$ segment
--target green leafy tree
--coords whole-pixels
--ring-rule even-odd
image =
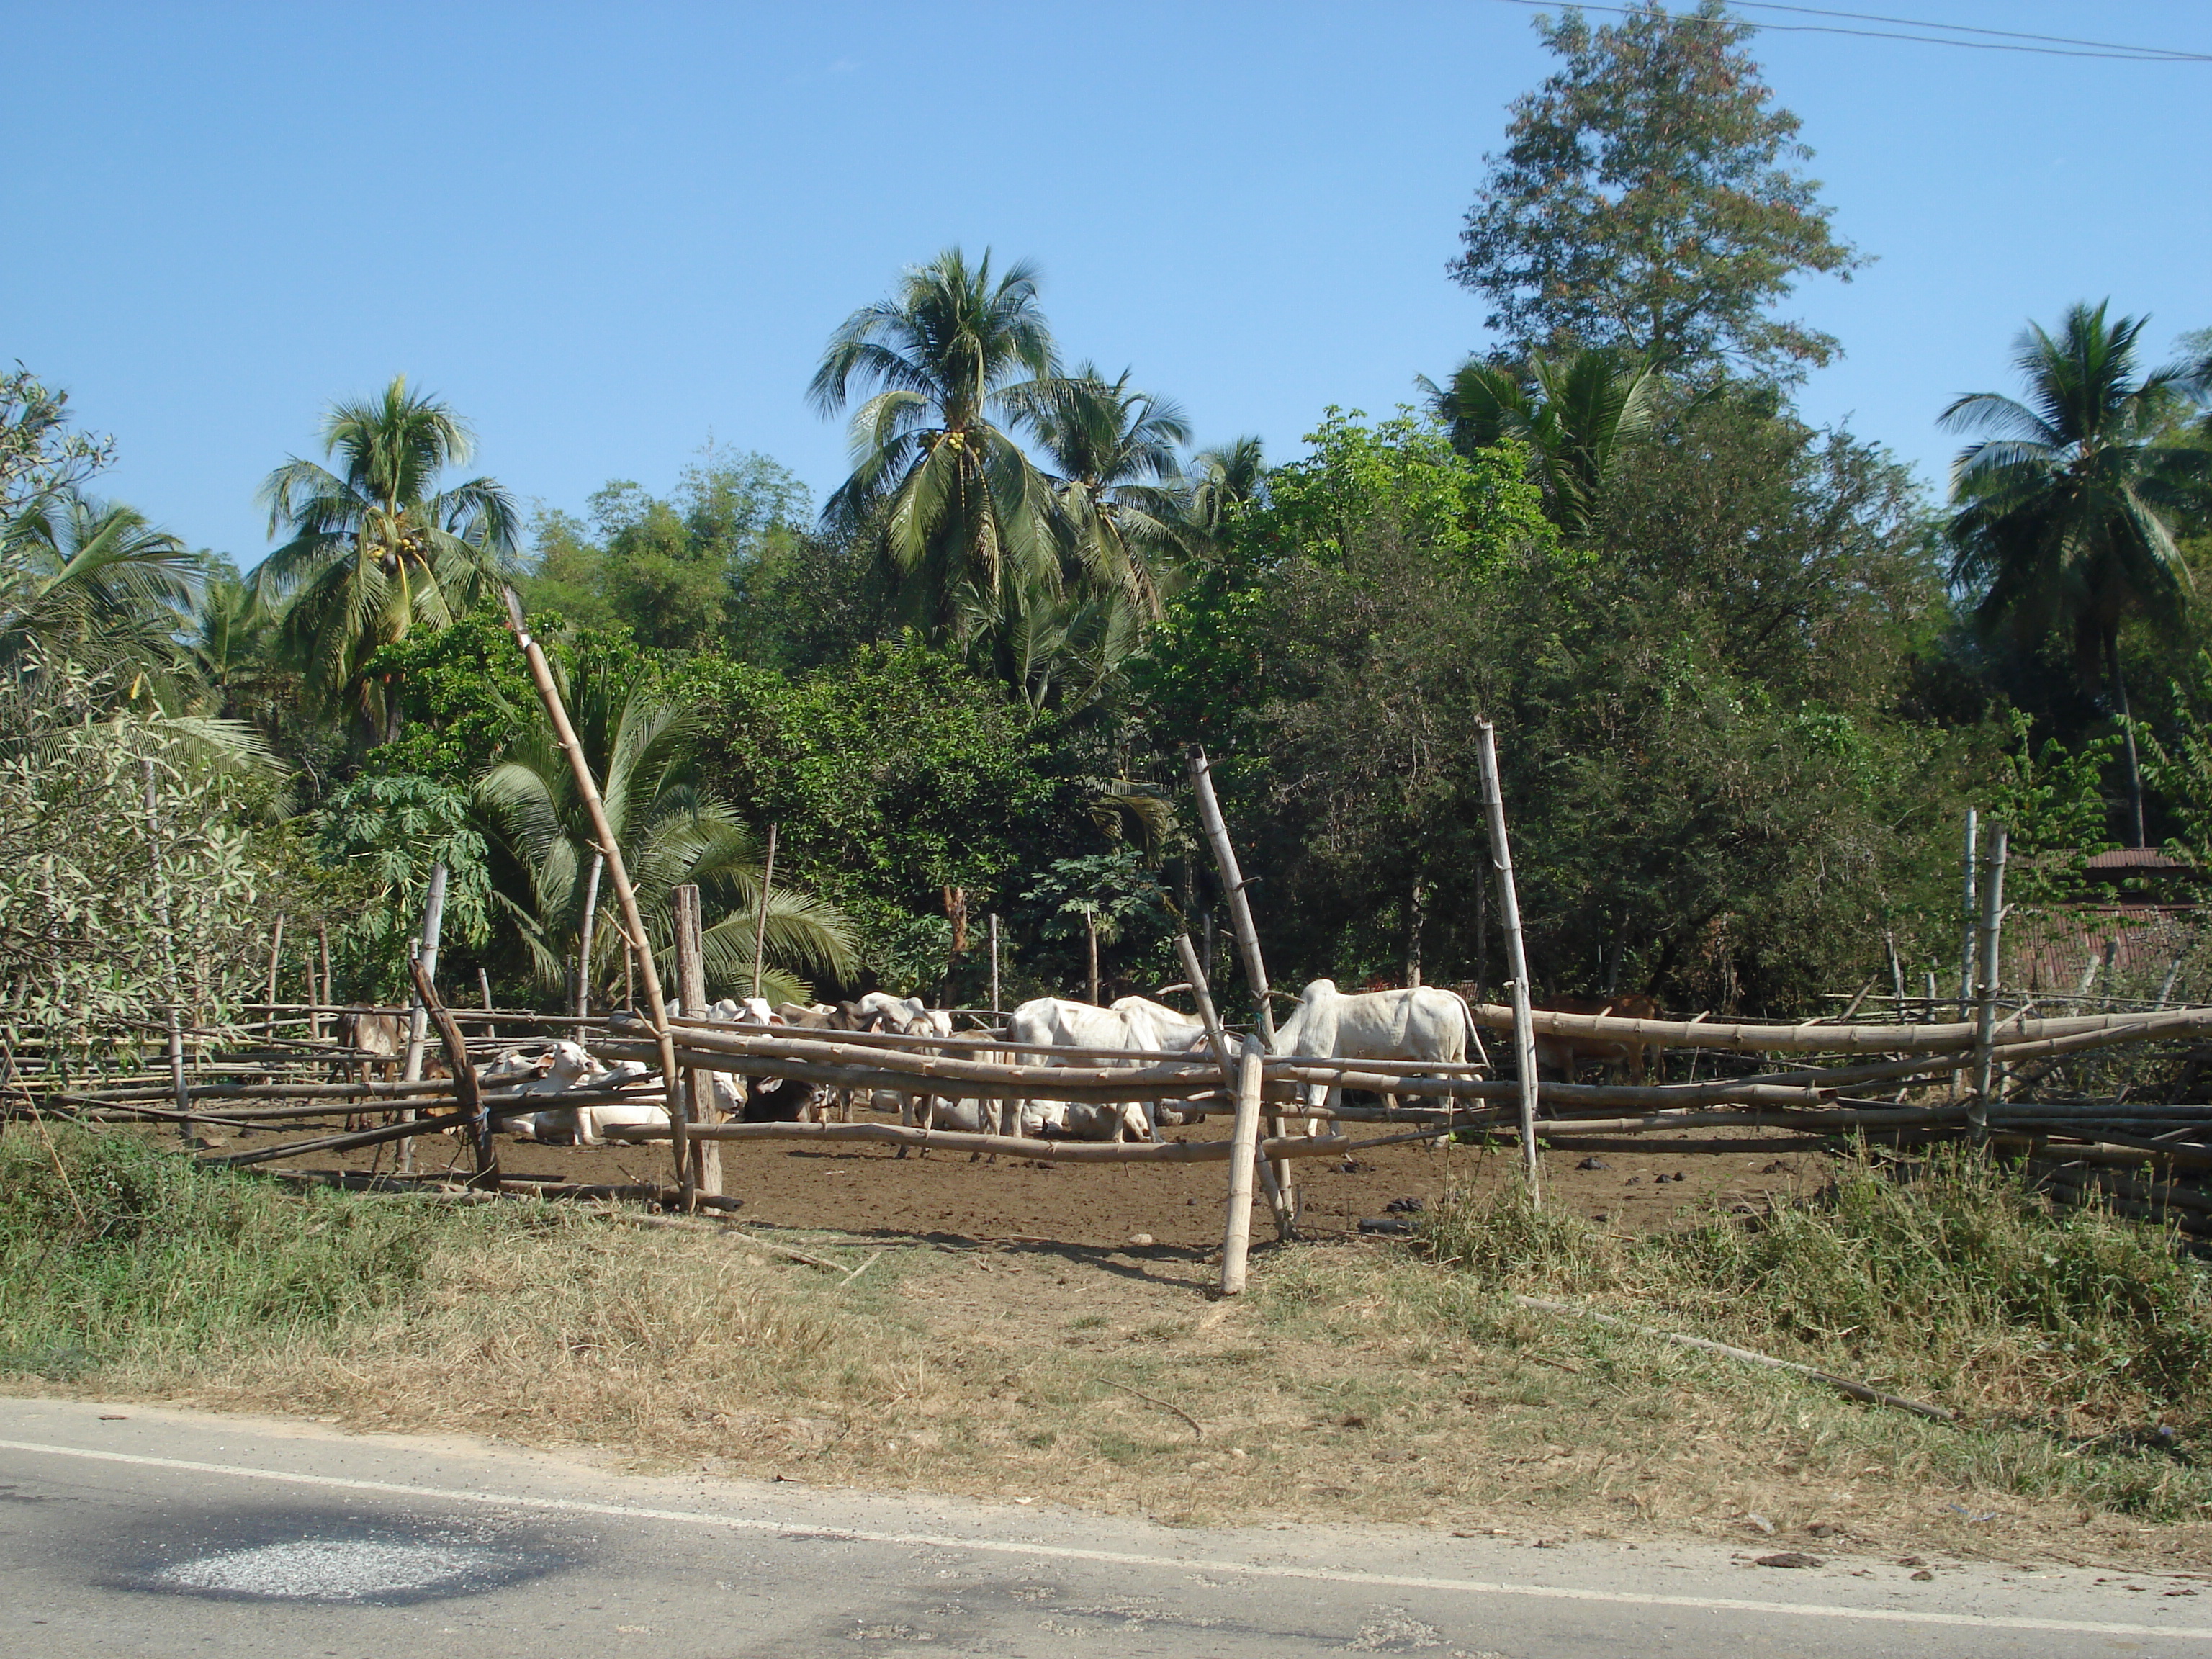
[[[1732,366],[1786,380],[1832,359],[1838,347],[1832,337],[1769,314],[1805,272],[1848,275],[1860,259],[1832,234],[1817,185],[1794,167],[1812,153],[1798,141],[1799,118],[1778,106],[1744,44],[1755,31],[1714,0],[1674,15],[1653,0],[1634,0],[1620,22],[1593,28],[1574,7],[1535,20],[1545,46],[1563,62],[1537,90],[1514,100],[1505,151],[1490,158],[1490,173],[1468,217],[1452,275],[1492,303],[1487,322],[1515,355],[1555,350],[1570,344],[1620,348],[1667,372],[1698,375]]]
[[[1658,385],[1650,369],[1614,350],[1590,347],[1556,358],[1536,356],[1518,367],[1470,359],[1455,373],[1446,388],[1433,391],[1436,412],[1451,430],[1453,442],[1464,453],[1489,448],[1509,437],[1524,447],[1544,494],[1547,515],[1570,539],[1589,532],[1622,448],[1651,432],[1657,414]]]
[[[2032,323],[2016,343],[2014,362],[2027,386],[2026,401],[1990,392],[1959,398],[1941,417],[1948,428],[1989,434],[1962,449],[1953,468],[1952,578],[1975,596],[1974,617],[1984,628],[2030,644],[2057,630],[2070,635],[2077,665],[2087,676],[2100,668],[2124,740],[2130,846],[2146,842],[2142,776],[2118,647],[2122,623],[2133,615],[2170,624],[2181,614],[2193,584],[2176,540],[2177,526],[2203,513],[2212,453],[2169,441],[2186,395],[2203,383],[2200,370],[2186,363],[2138,373],[2136,345],[2145,319],[2107,317],[2105,304],[2071,307],[2054,336]]]
[[[673,972],[672,891],[685,883],[702,888],[706,968],[711,986],[740,994],[749,990],[763,860],[752,831],[732,809],[702,788],[696,762],[699,714],[617,673],[587,670],[564,673],[563,699],[599,787],[654,950]],[[497,895],[499,908],[527,951],[542,987],[560,987],[580,963],[587,988],[595,993],[621,974],[623,940],[599,908],[612,892],[604,888],[592,828],[568,757],[543,714],[526,720],[476,787],[476,798],[494,823],[523,880]],[[805,999],[809,988],[791,969],[841,977],[854,967],[851,929],[836,908],[781,882],[770,890],[766,944],[781,966],[763,973],[763,986],[780,997]]]
[[[350,706],[387,739],[398,730],[400,704],[389,687],[365,672],[368,658],[416,626],[441,629],[460,611],[495,592],[512,570],[518,535],[517,509],[505,489],[488,476],[440,489],[446,469],[465,465],[474,453],[474,436],[447,404],[409,389],[401,375],[377,399],[335,404],[322,423],[325,458],[339,462],[337,471],[296,457],[272,472],[263,486],[272,538],[287,538],[263,562],[257,579],[270,600],[286,599],[285,633],[306,666],[309,687],[333,703]]]
[[[1052,856],[1073,790],[1055,773],[1046,740],[1053,722],[1008,698],[970,665],[908,638],[872,647],[799,678],[750,665],[704,659],[687,665],[666,695],[699,710],[702,784],[733,805],[748,823],[781,824],[778,865],[793,882],[823,895],[854,921],[864,970],[892,985],[935,983],[946,957],[933,944],[927,975],[917,981],[915,918],[940,915],[945,889],[965,890],[973,915],[1007,895],[1020,871]]]
[[[2007,828],[2012,867],[2007,877],[2008,898],[2027,904],[2077,902],[2087,894],[2087,863],[2090,857],[2112,847],[2106,833],[2109,814],[2101,775],[2121,744],[2117,736],[2097,739],[2075,750],[2052,738],[2036,749],[2032,741],[2033,720],[2024,711],[2013,711],[2010,726],[2015,747],[2006,755],[1990,816]],[[2159,777],[2176,786],[2178,799],[2186,801],[2202,787],[2191,788],[2193,769],[2172,763],[2162,749],[2154,751]],[[2184,740],[2184,761],[2195,758],[2193,745]]]
[[[317,841],[326,865],[346,872],[364,901],[332,935],[343,995],[381,1000],[400,994],[407,985],[410,942],[419,938],[432,870],[442,862],[448,872],[443,913],[443,937],[466,945],[481,944],[489,930],[491,894],[484,839],[471,820],[467,794],[448,784],[416,775],[393,774],[360,777],[336,792],[319,814]]]
[[[905,273],[894,296],[857,310],[835,332],[810,388],[810,398],[825,416],[842,411],[855,385],[875,388],[851,420],[854,471],[824,507],[832,532],[867,532],[934,635],[963,640],[985,618],[998,615],[1000,592],[1015,579],[1049,586],[1055,582],[1060,548],[1051,489],[1012,433],[1033,422],[1058,364],[1051,334],[1037,304],[1034,268],[1018,263],[994,279],[988,254],[972,266],[956,247]]]
[[[180,1000],[187,1024],[220,1029],[234,1020],[258,976],[262,875],[249,838],[233,818],[236,774],[207,765],[204,746],[172,719],[125,710],[104,678],[61,662],[0,680],[0,825],[4,825],[8,855],[0,860],[0,1017],[18,1048],[31,1033],[64,1060],[130,1060],[150,1047],[161,1007]]]

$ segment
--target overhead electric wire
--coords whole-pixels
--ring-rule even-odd
[[[1701,18],[1693,14],[1669,13],[1669,21],[1685,24],[1741,22],[1765,32],[1810,33],[1946,46],[1969,49],[2128,62],[2196,64],[2212,63],[2212,53],[2091,41],[2064,45],[2032,45],[2030,41],[2067,41],[2071,38],[2034,35],[1936,22],[1762,3],[1759,0],[1733,0],[1744,8],[1898,23],[1914,27],[2002,36],[2005,39],[1962,40],[1939,33],[1910,33],[1814,24],[1769,23],[1747,18]],[[1644,15],[1637,8],[1582,3],[1582,0],[1500,0],[1501,3],[1547,10],[1588,10],[1623,16]]]

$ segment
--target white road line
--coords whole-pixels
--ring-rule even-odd
[[[679,1510],[500,1493],[289,1472],[0,1438],[2,1449],[398,1497],[741,1529],[814,1540],[962,1550],[1069,1561],[1474,1595],[1973,1628],[2212,1639],[2212,1628],[1831,1606],[1722,1597],[1639,1593],[1170,1556],[920,1533],[876,1531]]]

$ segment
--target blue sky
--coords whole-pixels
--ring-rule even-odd
[[[522,495],[572,509],[613,476],[663,490],[705,441],[768,452],[824,493],[842,477],[843,433],[805,408],[803,389],[830,328],[910,264],[951,243],[1035,259],[1062,349],[1180,399],[1204,443],[1256,431],[1285,459],[1329,403],[1384,411],[1481,343],[1483,306],[1443,272],[1509,100],[1547,72],[1526,9],[1513,4],[883,5],[118,4],[0,0],[13,90],[0,350],[69,388],[85,422],[117,435],[123,460],[103,486],[188,538],[252,563],[267,548],[255,487],[288,453],[310,453],[319,410],[402,372],[449,398],[478,429],[481,465]],[[1816,279],[1789,309],[1841,337],[1848,356],[1803,388],[1806,412],[1887,444],[1935,480],[1951,447],[1932,416],[1955,393],[2008,385],[2008,344],[2021,325],[2086,295],[2151,314],[2154,349],[2212,320],[2212,215],[2194,179],[2212,144],[2212,65],[2121,64],[1770,31],[1756,45],[1782,101],[1800,113],[1841,234],[1877,258],[1849,285]],[[1895,0],[1873,9],[1961,23],[2212,51],[2212,9],[2199,0]]]

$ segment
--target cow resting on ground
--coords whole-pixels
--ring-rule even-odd
[[[557,1100],[562,1095],[611,1092],[649,1074],[647,1066],[630,1060],[609,1068],[573,1042],[554,1042],[538,1055],[511,1054],[478,1071],[479,1084],[486,1089]],[[603,1130],[614,1127],[667,1127],[668,1115],[665,1104],[625,1103],[551,1108],[506,1119],[506,1125],[518,1139],[590,1146],[603,1145]]]

